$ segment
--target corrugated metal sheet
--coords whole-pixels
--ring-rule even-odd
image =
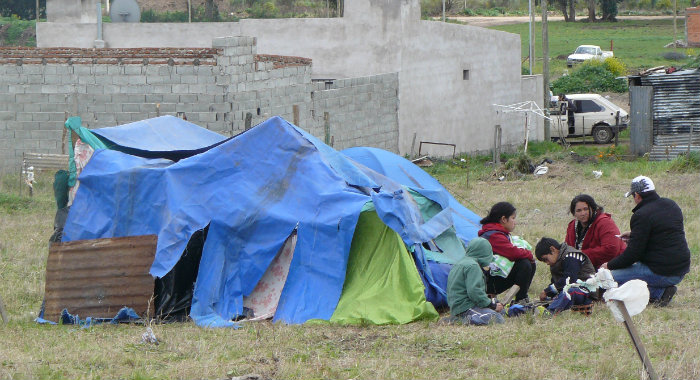
[[[691,132],[695,135],[700,136],[700,70],[686,70],[668,74],[664,73],[638,77],[640,86],[649,86],[653,88],[653,94],[651,106],[654,142],[650,152],[650,160],[662,160],[675,158],[678,154],[688,151],[688,137]],[[696,151],[696,142],[691,143],[690,150]],[[634,114],[635,107],[644,106],[632,103],[631,107]]]
[[[700,133],[693,133],[691,142],[691,134],[661,135],[655,136],[654,141],[654,145],[649,155],[649,159],[655,161],[668,160],[676,158],[678,155],[686,153],[689,151],[700,151]],[[690,149],[687,148],[690,141]]]
[[[687,70],[669,74],[658,74],[641,77],[642,86],[653,86],[654,92],[652,103],[652,117],[654,125],[654,135],[659,135],[681,133],[689,133],[691,127],[700,130],[700,70]]]
[[[47,266],[45,292],[45,319],[56,321],[65,307],[71,313],[86,317],[112,318],[118,310],[125,306],[132,307],[140,316],[145,316],[147,311],[152,312],[152,298],[154,287],[154,278],[148,273],[155,256],[157,235],[141,236],[75,241],[64,243],[57,243],[50,246]]]

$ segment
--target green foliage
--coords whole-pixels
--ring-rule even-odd
[[[695,173],[700,172],[700,151],[691,151],[691,152],[679,155],[677,158],[672,161],[670,169],[671,171],[676,172]]]
[[[273,1],[267,1],[263,3],[257,3],[252,7],[246,10],[253,18],[274,18],[278,17],[278,9]]]
[[[606,70],[612,73],[616,77],[628,75],[628,71],[626,65],[619,58],[615,57],[609,57],[604,60],[603,64]]]
[[[662,10],[671,9],[673,6],[671,1],[669,0],[658,0],[656,4],[656,8]]]
[[[24,20],[36,20],[36,0],[2,0],[0,3],[0,16],[5,17],[15,16]],[[39,0],[39,18],[46,18],[46,0]]]
[[[575,93],[604,92],[608,91],[621,93],[627,91],[627,82],[623,79],[617,79],[616,75],[606,69],[605,63],[593,60],[582,63],[571,75],[561,77],[553,82],[551,86],[553,93]]]

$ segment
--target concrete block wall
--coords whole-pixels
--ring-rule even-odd
[[[316,82],[313,94],[314,127],[309,131],[316,136],[326,140],[326,112],[328,116],[329,134],[327,141],[331,141],[334,148],[339,150],[356,146],[372,146],[398,153],[398,109],[399,105],[398,96],[399,86],[398,73],[390,73],[371,76],[336,80]]]
[[[67,49],[0,48],[0,170],[13,170],[18,167],[23,152],[63,153],[63,123],[68,116],[81,116],[84,126],[91,128],[119,125],[167,114],[184,116],[191,122],[224,135],[234,135],[244,130],[246,114],[251,113],[253,126],[272,116],[280,116],[309,131],[323,141],[325,137],[323,114],[328,111],[335,147],[340,149],[360,145],[376,146],[396,152],[398,144],[398,74],[390,74],[334,81],[328,89],[311,81],[311,61],[305,58],[257,55],[255,37],[222,37],[214,40],[211,48]]]

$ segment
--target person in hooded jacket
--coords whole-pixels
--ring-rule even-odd
[[[516,247],[511,240],[511,233],[514,229],[516,224],[516,208],[508,202],[499,202],[492,206],[487,216],[480,221],[482,228],[477,234],[481,237],[486,238],[492,246],[493,252],[513,262],[513,266],[506,277],[487,275],[487,292],[491,294],[498,294],[515,285],[519,285],[519,290],[516,294],[514,303],[529,302],[528,291],[536,270],[535,258],[529,249]]]
[[[482,238],[474,238],[469,243],[465,257],[454,264],[449,273],[447,283],[447,300],[450,310],[452,321],[460,322],[464,324],[483,325],[491,323],[503,323],[503,305],[495,300],[489,298],[487,294],[483,271],[488,269],[493,257],[492,249],[488,241]]]
[[[605,213],[590,195],[580,194],[572,199],[570,206],[570,211],[574,218],[569,224],[567,228],[565,243],[569,246],[581,250],[590,260],[596,270],[603,264],[621,254],[626,248],[625,242],[619,238],[620,231],[609,213]]]

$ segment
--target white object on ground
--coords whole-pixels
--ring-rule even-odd
[[[605,301],[613,316],[619,322],[625,322],[624,318],[618,306],[613,300],[622,301],[627,309],[630,316],[636,315],[642,312],[647,306],[649,299],[649,293],[647,283],[641,280],[635,279],[627,282],[618,288],[608,289],[604,295]]]
[[[533,173],[536,176],[543,175],[547,173],[548,171],[548,167],[544,165],[540,165],[536,167]]]
[[[596,179],[601,177],[603,173],[602,171],[597,171],[596,170],[592,171],[593,174]]]

